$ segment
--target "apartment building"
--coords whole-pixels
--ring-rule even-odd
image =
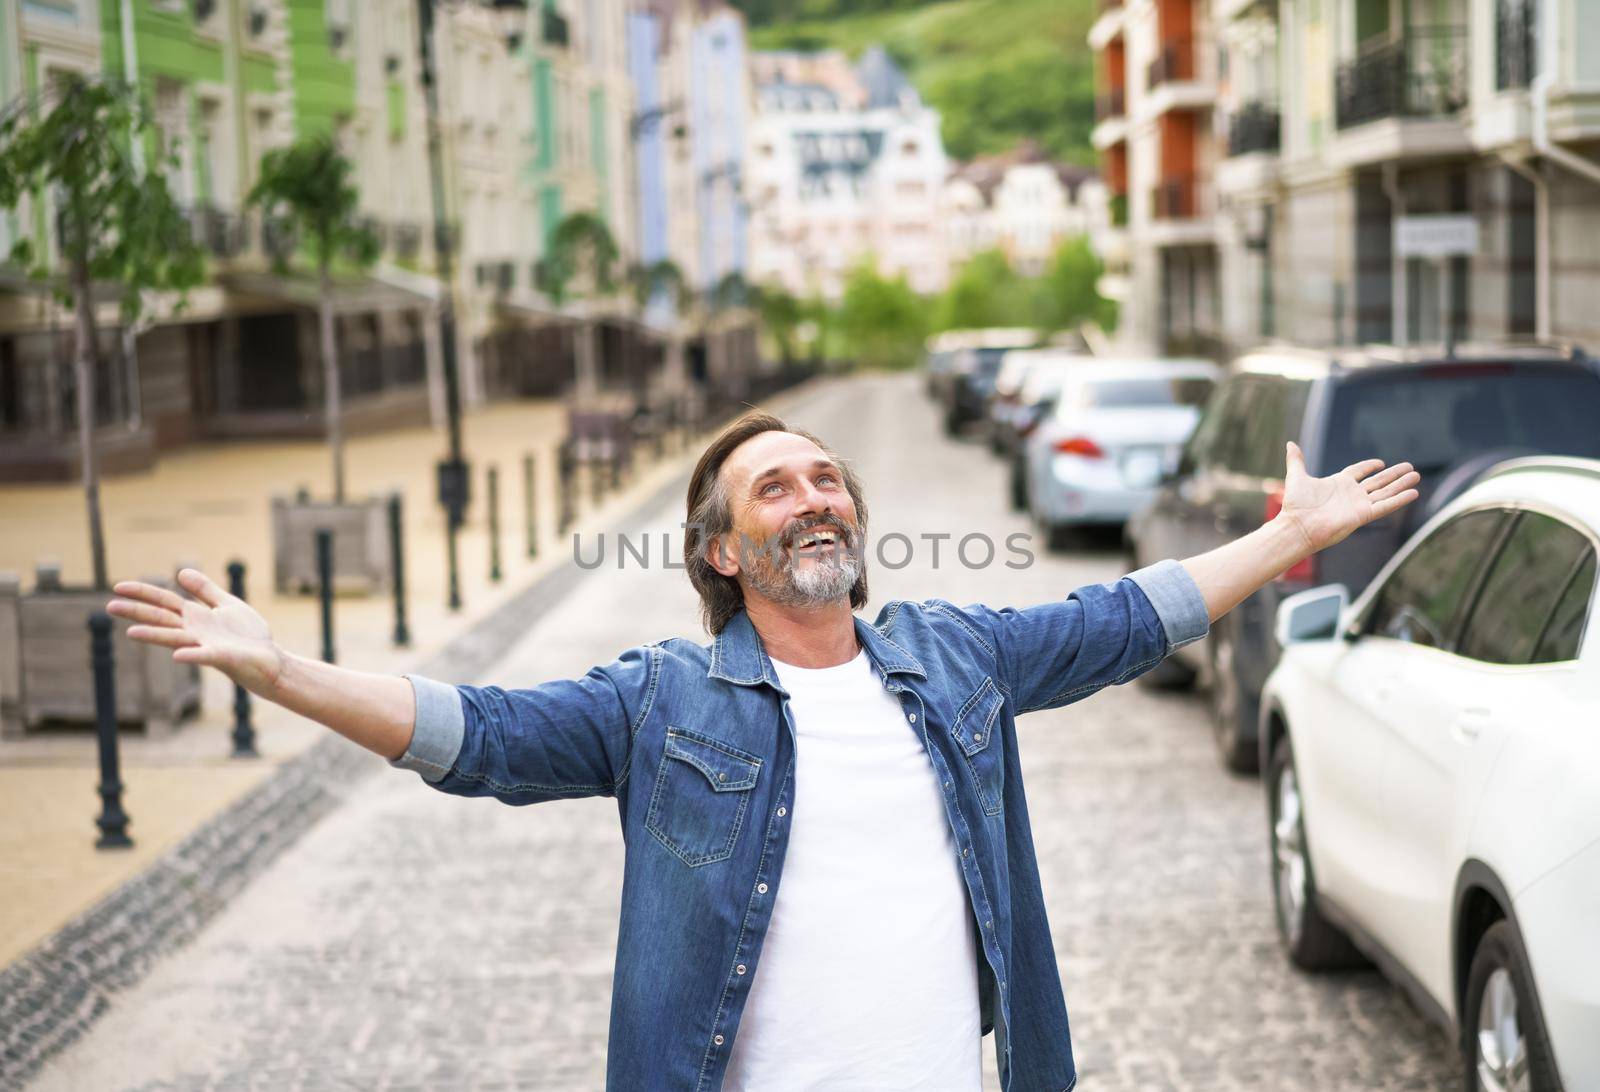
[[[1202,27],[1208,43],[1196,60],[1212,108],[1195,110],[1199,174],[1191,224],[1211,246],[1210,294],[1168,276],[1169,264],[1154,257],[1170,234],[1160,221],[1186,198],[1141,208],[1140,190],[1150,176],[1150,158],[1140,154],[1141,119],[1153,80],[1138,78],[1139,26],[1168,16],[1168,4],[1108,1],[1089,38],[1100,57],[1102,104],[1094,138],[1112,186],[1125,170],[1130,194],[1128,227],[1102,240],[1108,263],[1126,261],[1133,332],[1151,344],[1169,347],[1208,323],[1223,347],[1236,348],[1274,336],[1315,344],[1536,336],[1600,344],[1600,110],[1600,7],[1585,0],[1215,0],[1205,11],[1196,5],[1171,25]],[[1402,253],[1396,242],[1400,218],[1431,214],[1470,216],[1478,231],[1476,252],[1442,259]]]
[[[873,47],[853,67],[840,52],[753,52],[756,110],[749,141],[747,194],[752,206],[750,264],[752,280],[781,284],[793,293],[839,299],[851,268],[870,256],[887,275],[905,275],[917,293],[935,293],[946,287],[949,268],[938,212],[948,170],[937,111],[927,107],[885,51]]]
[[[980,158],[954,166],[942,192],[941,209],[948,261],[953,269],[983,250],[1000,249],[1014,268],[1028,277],[1042,273],[1059,247],[1073,236],[1100,234],[1110,224],[1107,191],[1093,170],[1052,161],[1035,142],[1026,142],[1009,152]]]

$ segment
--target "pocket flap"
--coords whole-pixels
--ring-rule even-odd
[[[729,745],[675,726],[668,726],[665,738],[665,752],[668,756],[688,763],[701,771],[714,789],[720,791],[751,789],[756,783],[761,764],[761,759]]]
[[[965,754],[969,756],[987,746],[992,736],[1004,698],[992,678],[986,677],[981,686],[963,703],[952,724],[951,733],[961,746]]]

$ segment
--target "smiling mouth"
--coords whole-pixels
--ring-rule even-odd
[[[838,547],[840,536],[835,532],[830,530],[815,533],[798,540],[795,544],[796,548],[803,551],[826,546]]]

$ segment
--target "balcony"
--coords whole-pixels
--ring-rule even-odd
[[[1152,215],[1154,219],[1163,220],[1193,219],[1200,215],[1203,195],[1203,180],[1193,174],[1174,176],[1164,180],[1152,189]]]
[[[1230,156],[1240,156],[1258,152],[1275,153],[1280,149],[1280,113],[1275,105],[1259,101],[1245,103],[1229,118],[1228,133],[1228,152]]]
[[[1176,81],[1192,81],[1196,79],[1196,42],[1191,38],[1172,38],[1160,44],[1156,57],[1149,64],[1147,70],[1147,86],[1152,90],[1164,83]]]
[[[1496,90],[1528,89],[1537,70],[1536,0],[1497,0],[1495,7],[1496,45]]]
[[[1100,122],[1125,116],[1125,88],[1117,87],[1096,96],[1096,121]]]
[[[548,46],[564,49],[570,45],[570,28],[568,19],[550,7],[543,7],[541,14],[541,40]]]
[[[1124,88],[1118,87],[1096,96],[1096,123],[1091,131],[1090,138],[1092,146],[1101,151],[1123,142],[1127,139],[1126,99]]]
[[[1466,105],[1468,96],[1468,39],[1464,28],[1444,26],[1411,29],[1403,40],[1374,49],[1340,66],[1337,75],[1336,125],[1344,129],[1388,118],[1438,118],[1454,114]]]
[[[1150,191],[1151,222],[1145,238],[1156,246],[1176,246],[1214,243],[1213,204],[1210,180],[1195,174],[1174,174],[1166,177]]]

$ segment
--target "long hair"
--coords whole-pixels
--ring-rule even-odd
[[[730,535],[733,530],[732,509],[721,471],[728,456],[745,441],[767,431],[789,432],[812,441],[838,466],[854,506],[857,525],[864,541],[867,524],[867,508],[860,481],[852,466],[809,431],[789,425],[775,415],[752,409],[725,428],[703,452],[690,478],[686,502],[687,524],[684,542],[684,564],[690,580],[700,597],[703,626],[713,635],[718,634],[743,605],[743,592],[737,580],[718,572],[704,556],[704,545],[718,535]],[[849,593],[852,610],[864,606],[868,596],[865,564]]]

